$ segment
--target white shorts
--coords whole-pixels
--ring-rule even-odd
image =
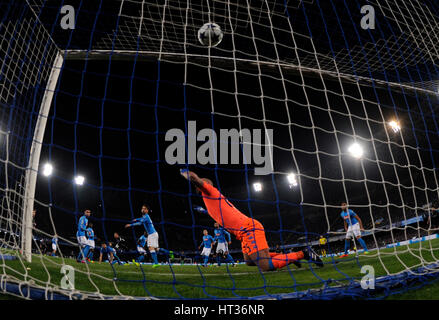
[[[216,249],[216,253],[219,253],[221,250],[223,253],[228,252],[228,246],[227,242],[223,242],[225,243],[218,243]]]
[[[87,240],[87,245],[94,249],[95,247],[95,241],[93,240]]]
[[[141,254],[145,254],[146,252],[146,251],[143,247],[139,246],[137,246],[137,251]]]
[[[157,232],[154,233],[149,235],[148,234],[147,241],[147,246],[150,247],[157,248],[159,247],[159,243],[158,239],[159,237]]]
[[[350,226],[349,225],[348,230],[346,235],[346,239],[349,239],[353,237],[354,236],[356,237],[361,236],[360,224],[358,223],[355,224]]]
[[[52,250],[55,251],[56,251],[57,247],[57,245],[53,243],[52,244]]]
[[[78,236],[77,239],[79,245],[83,247],[87,245],[88,245],[88,241],[86,237],[84,236]]]
[[[205,256],[209,256],[211,252],[211,248],[208,248],[204,247],[201,253],[201,255]]]

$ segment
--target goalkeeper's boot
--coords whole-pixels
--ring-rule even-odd
[[[316,264],[317,266],[322,267],[324,266],[323,262],[319,256],[312,248],[308,247],[307,249],[303,250],[304,255],[304,259],[305,259],[312,262]]]

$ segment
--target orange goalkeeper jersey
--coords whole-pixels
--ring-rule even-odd
[[[263,226],[259,221],[248,217],[242,213],[229,202],[216,188],[209,184],[204,183],[201,189],[204,202],[207,210],[210,216],[223,227],[235,235],[237,239],[241,241],[242,249],[243,253],[250,255],[260,250],[268,248],[268,247]]]

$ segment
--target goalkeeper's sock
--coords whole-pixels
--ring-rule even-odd
[[[359,238],[357,239],[359,243],[360,243],[364,250],[364,251],[368,251],[366,244],[362,238]]]
[[[345,242],[345,252],[343,253],[348,254],[348,250],[350,246],[350,241],[346,239]]]
[[[272,256],[271,253],[270,254],[271,258],[270,260],[275,269],[279,269],[284,267],[289,264],[302,259],[304,258],[304,253],[301,251],[297,252],[296,252],[285,254],[279,254]]]
[[[157,253],[154,251],[150,251],[151,256],[153,260],[154,264],[158,264]]]

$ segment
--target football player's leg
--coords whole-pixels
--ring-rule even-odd
[[[206,268],[207,267],[208,263],[209,256],[208,255],[204,255],[204,259],[203,264]]]
[[[348,253],[348,251],[350,247],[350,239],[352,236],[352,234],[351,227],[349,227],[347,232],[345,240],[344,255],[347,255]]]
[[[120,259],[117,254],[114,253],[113,256],[114,259],[113,260],[119,264],[121,264],[121,263]]]
[[[148,248],[149,250],[155,266],[159,264],[158,262],[157,253],[156,249],[158,249],[158,235],[156,232],[155,234],[149,235],[147,241]]]
[[[220,266],[221,266],[221,254],[217,253],[217,265]]]
[[[256,265],[251,259],[248,254],[244,253],[243,254],[243,259],[247,266],[256,266]]]
[[[271,257],[273,268],[278,269],[282,268],[291,263],[297,262],[298,261],[304,258],[304,256],[305,256],[303,251],[298,251],[300,252],[293,252],[286,254],[273,253],[269,253]]]
[[[173,251],[162,248],[157,248],[156,252],[158,253],[156,254],[166,255],[168,258],[173,259],[174,259],[174,255]]]
[[[79,251],[76,261],[77,260],[78,261],[82,260],[82,254],[83,256],[82,251],[82,247],[80,244]]]
[[[155,248],[151,247],[149,247],[149,251],[151,255],[152,260],[153,258],[153,263],[156,264],[158,264],[158,260],[156,250],[155,252]]]
[[[88,256],[89,250],[90,250],[90,246],[87,244],[86,244],[83,250],[83,254],[84,258],[83,257],[84,261]]]
[[[249,257],[253,263],[259,267],[261,271],[269,271],[274,270],[277,268],[272,264],[272,259],[269,252],[269,251],[268,247],[267,249],[263,249],[259,251],[250,254]]]
[[[88,258],[88,259],[93,260],[94,254],[94,248],[91,247],[89,251]]]
[[[76,260],[79,261],[81,261],[83,256],[83,245],[82,241],[80,237],[77,238],[77,239],[79,247],[79,252]]]
[[[360,243],[366,253],[368,250],[368,249],[365,242],[362,238],[361,236],[357,236],[357,239],[359,243]]]
[[[230,263],[235,264],[235,262],[233,258],[228,251],[226,254],[226,262]]]

